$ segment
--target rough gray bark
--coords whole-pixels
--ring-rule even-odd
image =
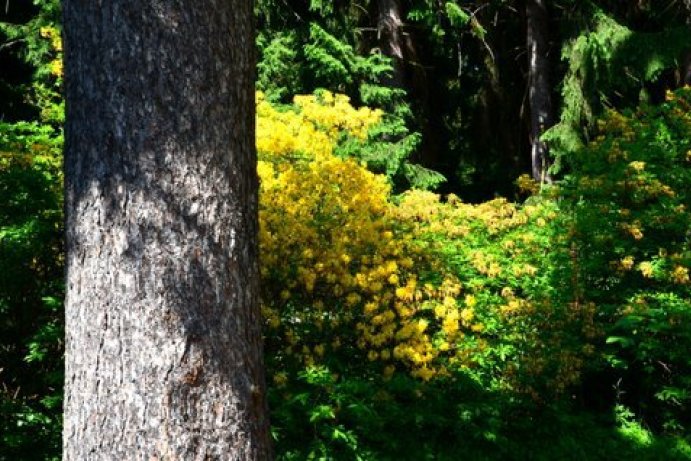
[[[526,11],[527,47],[529,62],[529,102],[531,117],[531,153],[532,175],[536,181],[545,182],[551,182],[551,178],[547,171],[549,164],[547,145],[540,140],[540,136],[550,127],[554,124],[554,111],[551,98],[550,77],[550,68],[548,56],[549,47],[548,36],[548,27],[549,19],[545,0],[526,0]]]
[[[64,0],[64,11],[67,118],[65,155],[67,296],[66,303],[66,382],[64,432],[64,460],[270,460],[267,408],[265,400],[258,301],[257,184],[254,138],[254,45],[251,0],[153,0]]]

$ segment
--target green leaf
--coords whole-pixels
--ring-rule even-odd
[[[447,2],[445,5],[445,9],[451,23],[455,27],[461,28],[469,23],[471,18],[469,14],[453,2]]]
[[[609,344],[619,344],[623,347],[629,347],[634,345],[636,343],[630,338],[619,336],[611,336],[606,339],[606,343]]]
[[[335,419],[335,413],[332,407],[328,405],[319,405],[313,409],[310,414],[310,422],[314,423],[315,422]]]

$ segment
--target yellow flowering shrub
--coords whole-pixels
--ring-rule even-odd
[[[367,130],[379,120],[380,113],[365,108],[353,109],[346,97],[325,92],[320,95],[296,96],[293,107],[283,110],[275,108],[258,95],[257,123],[260,187],[260,236],[264,285],[264,311],[270,344],[283,347],[277,356],[310,364],[337,357],[340,350],[368,362],[378,362],[382,372],[390,376],[397,365],[409,368],[414,375],[426,379],[444,370],[434,362],[444,349],[440,344],[455,337],[463,323],[454,297],[461,291],[458,282],[451,276],[437,283],[421,284],[417,271],[429,265],[420,249],[397,227],[389,186],[384,176],[373,174],[351,159],[338,158],[332,153],[338,142],[355,138],[365,142]],[[445,305],[445,312],[436,309],[438,322],[430,324],[423,313]]]
[[[573,264],[578,274],[578,287],[587,302],[597,306],[598,322],[607,335],[601,354],[612,367],[611,373],[623,381],[622,392],[637,392],[641,407],[655,408],[656,417],[681,424],[691,405],[691,360],[687,351],[691,346],[691,285],[689,277],[691,266],[690,234],[691,228],[691,164],[689,153],[691,146],[691,89],[687,88],[668,94],[666,102],[658,106],[644,106],[635,111],[609,112],[598,122],[599,135],[572,160],[574,173],[562,186],[565,202],[570,204],[573,217],[573,244],[578,250]]]
[[[348,96],[323,91],[318,94],[294,96],[292,107],[280,110],[270,104],[261,92],[257,92],[257,150],[263,155],[265,161],[275,162],[282,158],[300,155],[309,158],[331,155],[340,137],[345,135],[364,140],[367,136],[368,129],[381,120],[382,112],[364,107],[357,109],[350,105]]]
[[[562,310],[550,306],[551,299],[544,287],[553,275],[547,253],[558,213],[553,202],[543,201],[520,207],[501,198],[478,205],[466,204],[453,195],[444,200],[431,192],[411,191],[394,200],[384,176],[371,173],[354,160],[333,155],[340,142],[367,142],[367,131],[379,121],[380,112],[353,108],[345,97],[324,92],[318,95],[296,96],[292,106],[278,109],[258,94],[257,127],[260,185],[260,236],[262,264],[264,312],[269,357],[278,373],[276,383],[283,382],[291,367],[343,361],[391,376],[396,370],[405,371],[425,381],[457,371],[471,372],[503,386],[533,390],[519,381],[548,379],[554,389],[563,390],[578,379],[583,352],[564,347],[567,337],[547,338],[549,348],[563,352],[545,360],[541,330],[548,323],[561,322],[565,328],[578,324],[578,335],[597,335],[591,321],[593,312],[571,298]]]
[[[489,383],[529,394],[537,400],[544,400],[545,392],[560,393],[579,380],[583,364],[601,333],[594,323],[595,305],[583,303],[578,294],[570,289],[572,275],[569,270],[566,222],[561,216],[556,202],[547,198],[533,199],[524,205],[518,205],[501,198],[478,204],[469,204],[452,195],[443,202],[438,195],[427,192],[411,191],[404,194],[394,212],[399,220],[406,223],[413,238],[424,250],[436,273],[453,273],[463,285],[463,293],[457,297],[458,312],[467,330],[449,346],[457,353],[449,361],[450,366],[475,375]]]
[[[63,46],[60,32],[54,27],[42,27],[40,30],[40,36],[45,39],[49,40],[52,48],[56,55],[50,62],[49,65],[50,71],[52,75],[58,78],[62,78],[63,74],[63,61],[62,56]]]
[[[583,152],[583,165],[574,160],[572,177],[519,205],[500,198],[477,204],[464,203],[460,198],[413,190],[394,197],[384,176],[373,174],[352,158],[339,157],[341,143],[367,146],[367,131],[378,124],[378,112],[353,108],[341,97],[326,93],[298,97],[290,107],[274,107],[258,95],[258,131],[263,302],[268,370],[284,425],[294,424],[294,416],[307,408],[310,426],[320,418],[339,425],[354,415],[363,394],[382,409],[411,398],[430,399],[433,392],[456,389],[461,402],[476,384],[485,397],[549,405],[571,393],[582,378],[624,376],[624,383],[639,382],[650,407],[655,402],[680,421],[688,404],[688,347],[667,348],[668,342],[691,345],[690,274],[688,240],[691,219],[688,189],[691,134],[687,109],[669,118],[680,126],[638,124],[637,116],[612,113],[599,126],[606,132]],[[534,194],[540,187],[526,176],[516,181],[523,193]],[[640,377],[663,372],[667,383],[650,385]],[[329,413],[314,403],[329,400]]]

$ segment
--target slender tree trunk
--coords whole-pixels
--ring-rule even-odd
[[[404,70],[404,52],[405,46],[402,29],[403,25],[401,9],[399,0],[378,0],[378,34],[379,44],[382,54],[391,58],[393,66],[393,74],[390,79],[386,84],[393,87],[404,88],[405,83]]]
[[[162,1],[64,0],[64,12],[67,115],[65,156],[67,297],[66,302],[66,383],[64,429],[64,460],[270,460],[267,407],[265,402],[258,303],[257,184],[254,138],[254,48],[252,2],[248,0]]]
[[[408,101],[413,101],[413,110],[416,114],[416,119],[423,134],[423,143],[413,157],[409,159],[431,168],[437,168],[438,156],[441,150],[438,145],[438,123],[439,114],[430,110],[430,90],[427,74],[421,62],[413,36],[404,32],[404,24],[403,19],[406,13],[401,4],[400,0],[377,0],[378,18],[378,41],[381,52],[392,59],[393,69],[393,75],[382,82],[386,86],[403,89],[407,92]]]
[[[682,54],[681,65],[679,71],[679,80],[678,85],[679,87],[687,85],[691,85],[691,50],[687,50]]]
[[[529,103],[531,115],[531,138],[532,147],[531,152],[532,174],[535,180],[543,182],[551,182],[551,178],[547,171],[549,164],[547,145],[540,140],[540,136],[554,123],[554,111],[551,98],[550,75],[550,66],[548,56],[549,45],[548,40],[548,28],[549,18],[546,6],[546,0],[526,0],[527,47],[529,60]]]

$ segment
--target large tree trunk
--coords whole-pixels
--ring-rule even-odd
[[[258,302],[257,183],[254,138],[254,46],[251,0],[162,1],[64,0],[64,12],[67,115],[65,156],[67,297],[66,302],[66,384],[64,430],[64,460],[270,460],[267,408],[265,401]]]
[[[549,47],[548,38],[548,27],[549,19],[545,0],[526,0],[527,47],[529,62],[529,103],[531,115],[531,138],[532,147],[531,152],[532,174],[535,180],[543,182],[552,182],[548,172],[549,162],[547,146],[540,139],[541,135],[554,124],[554,112],[552,104],[549,72],[550,68],[548,56]]]

